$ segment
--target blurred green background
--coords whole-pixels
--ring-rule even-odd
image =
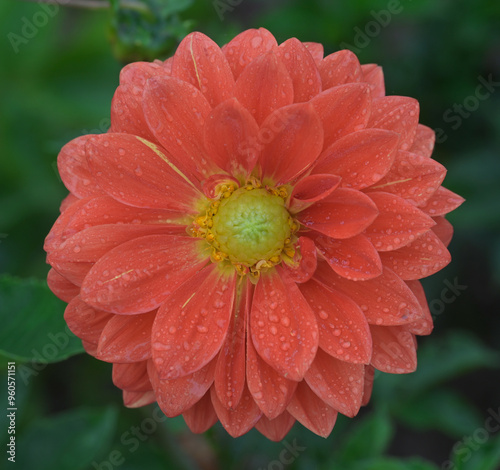
[[[0,346],[1,360],[0,397],[2,407],[7,408],[7,361],[17,361],[16,407],[16,464],[9,463],[5,452],[0,458],[0,468],[39,469],[235,469],[474,470],[500,470],[500,155],[500,3],[496,0],[402,0],[364,1],[300,0],[284,1],[250,0],[164,0],[132,1],[131,11],[114,8],[86,9],[36,3],[2,0],[0,7],[0,253]],[[436,326],[432,336],[419,339],[419,370],[410,376],[376,375],[373,400],[354,420],[340,417],[331,436],[325,441],[296,424],[283,443],[271,443],[256,431],[234,440],[218,425],[204,435],[191,435],[180,418],[159,422],[154,405],[134,411],[122,407],[120,391],[111,384],[111,366],[84,355],[73,355],[82,349],[78,341],[64,333],[63,304],[48,292],[43,281],[48,270],[42,248],[44,238],[58,215],[58,207],[66,191],[56,171],[57,152],[67,141],[86,133],[104,132],[109,125],[109,108],[121,68],[127,61],[169,57],[182,36],[195,29],[204,32],[222,45],[244,28],[266,26],[280,42],[290,37],[324,43],[326,54],[350,47],[363,63],[379,63],[384,69],[388,94],[414,96],[421,104],[421,122],[435,129],[439,139],[433,157],[449,169],[444,185],[468,199],[449,219],[456,229],[451,246],[452,264],[424,282]],[[2,447],[8,439],[6,413],[2,411]],[[30,361],[59,361],[49,364],[37,364]]]

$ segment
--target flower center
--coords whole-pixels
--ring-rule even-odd
[[[290,215],[286,207],[288,192],[285,186],[275,188],[269,187],[263,188],[259,182],[253,182],[241,187],[223,185],[217,193],[217,197],[211,202],[205,214],[196,218],[190,230],[191,235],[205,238],[212,248],[211,261],[232,264],[241,276],[249,273],[257,280],[261,270],[270,268],[284,259],[288,260],[294,256],[295,251],[294,246],[296,239],[294,233],[300,226]]]
[[[246,188],[239,188],[230,197],[222,201],[217,213],[213,219],[213,227],[212,231],[221,251],[226,253],[231,261],[249,266],[256,264],[259,260],[268,260],[279,256],[285,245],[285,240],[289,238],[290,234],[289,214],[284,205],[284,200],[278,196],[273,195],[264,189],[247,190]]]

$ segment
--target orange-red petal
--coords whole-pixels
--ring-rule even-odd
[[[294,263],[296,258],[298,258],[297,262],[297,266],[282,265],[287,272],[289,279],[297,283],[303,283],[308,281],[312,276],[316,270],[317,264],[317,252],[315,244],[313,240],[304,236],[302,236],[298,239],[296,247],[298,248],[294,257]]]
[[[211,392],[207,391],[203,397],[196,403],[182,413],[184,419],[190,430],[194,433],[204,433],[217,422],[217,416],[213,407],[211,399]]]
[[[270,419],[263,415],[256,424],[255,427],[259,432],[272,441],[277,442],[281,441],[286,436],[293,426],[296,420],[286,411],[274,419]]]
[[[289,211],[292,213],[296,213],[301,211],[330,195],[339,185],[342,177],[331,174],[314,174],[301,178],[294,186],[290,201]]]
[[[72,283],[60,274],[53,268],[51,268],[48,273],[47,278],[47,283],[51,291],[59,298],[65,302],[69,303],[72,299],[76,297],[79,293],[80,287]]]
[[[342,240],[335,240],[323,235],[315,236],[314,240],[318,249],[333,270],[339,275],[347,279],[355,281],[365,280],[374,278],[380,275],[382,271],[382,263],[379,254],[367,237],[361,234],[354,237]]]
[[[432,217],[442,216],[458,208],[465,200],[465,199],[442,186],[441,185],[425,203],[418,208]]]
[[[84,198],[104,194],[104,192],[97,183],[89,168],[86,157],[86,145],[91,135],[85,135],[72,140],[66,144],[61,150],[58,156],[57,163],[59,174],[67,189],[73,194],[79,198]]]
[[[199,32],[193,32],[184,38],[177,48],[173,59],[171,75],[189,83],[199,89],[203,94],[211,106],[216,106],[223,101],[233,96],[235,81],[231,69],[227,60],[223,53],[217,44],[205,35]]]
[[[385,96],[385,97],[374,99],[372,103],[372,110],[368,127],[378,128],[393,131],[400,134],[400,148],[403,150],[409,150],[415,138],[416,134],[419,117],[419,105],[418,101],[412,98],[400,96]]]
[[[290,403],[286,409],[294,418],[311,431],[322,437],[328,437],[334,427],[337,417],[337,411],[328,405],[315,394],[310,388],[305,381],[301,381],[298,385],[297,389]]]
[[[363,74],[362,81],[368,83],[370,86],[372,99],[376,99],[385,96],[385,85],[384,76],[383,72],[382,67],[375,64],[365,64],[360,66]]]
[[[229,410],[222,405],[219,400],[214,388],[211,389],[211,397],[213,406],[222,425],[232,437],[238,437],[248,432],[262,416],[262,412],[252,398],[247,388],[245,387],[242,397],[237,407],[233,410]]]
[[[416,347],[415,339],[406,326],[380,326],[370,325],[373,341],[373,352],[371,364],[377,369],[383,372],[400,374],[414,372],[417,366]]]
[[[402,247],[408,244],[436,224],[434,221],[411,203],[393,194],[382,192],[371,192],[367,194],[374,202],[377,206],[379,214],[372,224],[367,228],[365,233],[378,251],[391,251]]]
[[[200,245],[205,243],[190,237],[181,237],[166,235],[151,235],[129,241],[120,245],[107,253],[93,266],[83,281],[81,292],[82,299],[91,305],[114,313],[127,314],[144,313],[156,308],[185,281],[190,278],[206,264],[208,256],[202,254]]]
[[[317,354],[311,366],[305,376],[305,381],[318,397],[322,399],[325,403],[346,416],[353,417],[358,413],[362,401],[364,380],[364,365],[346,362],[333,357],[320,349]]]
[[[233,308],[236,274],[225,275],[213,264],[194,276],[167,299],[159,309],[153,328],[151,340],[152,344],[153,360],[160,377],[164,379],[173,379],[190,374],[200,369],[213,359],[221,349],[227,333]]]
[[[334,53],[327,56],[319,63],[318,68],[321,76],[322,86],[324,90],[337,86],[349,83],[359,82],[362,77],[362,73],[361,66],[358,59],[354,53],[346,49]]]
[[[293,82],[285,66],[273,52],[269,52],[256,58],[246,67],[236,81],[235,95],[238,100],[248,109],[259,125],[275,110],[293,103]]]
[[[249,390],[254,400],[264,414],[270,419],[274,419],[283,413],[291,399],[298,383],[288,379],[279,374],[258,355],[250,337],[247,342],[247,362],[246,366],[247,384]]]
[[[342,186],[355,189],[362,189],[372,185],[384,177],[390,170],[395,158],[399,140],[398,134],[390,131],[379,129],[367,129],[351,133],[337,140],[323,152],[314,168],[312,173],[329,173],[342,177]]]
[[[328,147],[336,140],[345,135],[365,128],[368,122],[371,99],[369,85],[360,83],[352,83],[331,88],[319,94],[310,101],[313,105],[318,113],[323,123],[324,135],[324,148]]]
[[[147,371],[147,361],[139,361],[141,362],[127,363],[117,363],[113,364],[112,375],[112,379],[115,386],[124,390],[135,392],[145,392],[153,389],[152,388]]]
[[[131,363],[141,361],[145,361],[151,357],[151,333],[153,324],[156,314],[156,310],[151,312],[132,316],[114,315],[106,325],[103,330],[99,339],[96,356],[99,359],[108,362]]]
[[[424,314],[418,301],[411,290],[407,286],[393,271],[385,266],[381,275],[373,279],[360,282],[354,282],[337,275],[327,268],[323,263],[318,268],[316,278],[327,286],[343,293],[355,301],[361,308],[368,323],[372,324],[388,326],[408,324],[422,318]]]
[[[173,164],[192,181],[201,181],[211,174],[218,171],[215,165],[206,154],[203,143],[203,132],[204,124],[212,108],[207,100],[199,90],[188,83],[173,77],[154,77],[148,81],[143,96],[143,108],[146,120],[151,131],[170,156]]]
[[[298,287],[315,313],[319,329],[319,346],[330,355],[343,361],[355,363],[369,364],[372,352],[372,342],[368,323],[362,311],[355,301],[342,293],[327,288],[314,279]]]
[[[282,43],[277,49],[276,53],[287,69],[293,82],[294,98],[295,103],[308,101],[314,96],[321,92],[322,87],[320,74],[316,66],[314,59],[304,44],[294,37]]]
[[[258,133],[266,138],[264,147],[260,156],[263,177],[272,178],[277,184],[286,183],[298,176],[310,167],[319,155],[323,146],[323,131],[320,119],[310,103],[300,103],[279,108],[264,120]]]
[[[424,290],[419,280],[413,280],[411,281],[406,281],[407,286],[409,287],[419,302],[423,312],[424,316],[416,321],[409,324],[408,327],[409,332],[418,335],[427,335],[431,333],[433,329],[433,320],[430,312],[429,307]]]
[[[260,357],[283,376],[296,381],[301,380],[314,358],[318,344],[318,329],[316,320],[313,312],[293,281],[289,280],[283,270],[279,273],[274,269],[261,276],[256,286],[254,295],[250,320],[251,337],[256,350]]]
[[[424,157],[431,157],[434,148],[435,140],[435,131],[427,126],[420,124],[418,124],[414,141],[409,151],[413,153],[416,153]]]
[[[440,270],[448,264],[451,260],[450,254],[444,245],[433,230],[429,230],[414,241],[407,245],[397,250],[379,253],[384,266],[389,267],[404,280],[411,280],[418,279],[429,276]]]
[[[374,202],[365,194],[357,190],[346,188],[339,188],[323,199],[298,214],[297,219],[308,228],[315,230],[333,238],[340,239],[350,238],[361,233],[364,230],[374,221],[378,214],[378,209]]]
[[[209,156],[217,165],[232,175],[242,175],[246,178],[254,168],[263,144],[258,139],[259,127],[249,111],[238,102],[235,97],[218,105],[206,119],[204,130],[204,145]]]
[[[133,135],[108,133],[91,137],[87,144],[87,158],[93,175],[101,188],[118,201],[128,205],[145,208],[175,210],[182,212],[193,212],[194,202],[202,195],[172,163],[172,158],[165,151],[154,144]]]
[[[148,360],[148,374],[155,393],[156,399],[161,409],[166,416],[171,417],[177,416],[196,404],[205,394],[212,384],[214,379],[215,364],[216,360],[213,360],[200,369],[193,373],[182,377],[171,380],[165,380],[160,378],[157,370],[152,360]]]

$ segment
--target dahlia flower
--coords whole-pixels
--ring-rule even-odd
[[[47,282],[54,293],[68,303],[64,317],[89,354],[113,364],[112,381],[122,390],[125,406],[139,407],[156,401],[167,417],[182,415],[192,432],[203,432],[219,421],[231,436],[240,436],[254,427],[271,440],[282,440],[296,420],[320,436],[329,436],[339,412],[352,418],[370,398],[374,369],[391,373],[409,373],[416,369],[416,335],[428,335],[432,329],[432,320],[419,279],[431,275],[449,263],[452,228],[443,216],[460,205],[463,199],[441,186],[446,169],[431,158],[435,132],[419,123],[419,103],[412,98],[385,95],[382,68],[373,64],[361,65],[353,53],[345,50],[323,57],[323,46],[291,39],[279,45],[269,30],[246,30],[221,48],[200,32],[188,35],[169,60],[133,63],[124,67],[111,107],[111,129],[105,134],[80,136],[62,147],[57,164],[69,194],[45,243],[50,269]]]

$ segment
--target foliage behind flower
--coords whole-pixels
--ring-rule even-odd
[[[416,336],[431,333],[432,321],[419,279],[437,272],[451,260],[447,248],[453,229],[444,216],[464,200],[441,186],[446,170],[431,158],[434,131],[418,123],[418,103],[409,97],[386,96],[381,68],[373,64],[361,66],[353,53],[344,50],[323,58],[323,46],[291,39],[279,45],[266,29],[244,31],[221,49],[205,35],[194,33],[184,38],[173,57],[164,62],[131,64],[123,69],[111,109],[111,129],[107,134],[81,137],[65,145],[58,158],[59,170],[70,194],[62,204],[60,216],[46,240],[50,288],[68,304],[64,318],[92,356],[113,363],[113,382],[123,390],[125,405],[135,408],[156,401],[168,417],[182,414],[193,432],[203,432],[219,420],[230,434],[238,437],[254,427],[272,440],[281,440],[296,420],[323,437],[332,431],[338,412],[353,417],[370,398],[374,368],[390,373],[407,373],[416,369]]]

